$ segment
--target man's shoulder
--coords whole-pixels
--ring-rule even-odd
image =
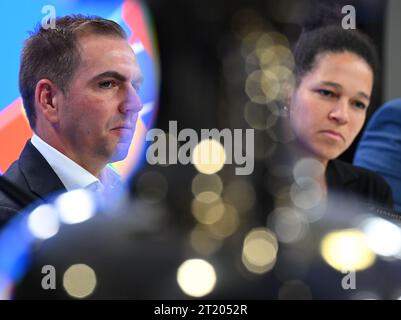
[[[19,211],[21,210],[21,207],[7,194],[3,191],[0,190],[0,225],[9,219]],[[20,169],[18,160],[11,164],[11,165],[8,169],[3,176],[4,177],[18,187],[25,190],[27,187],[26,182]]]

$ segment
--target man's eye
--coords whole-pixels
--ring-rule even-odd
[[[99,87],[107,89],[114,88],[112,87],[116,86],[116,83],[113,81],[105,81],[100,83],[99,82]]]
[[[136,83],[132,83],[133,88],[135,89],[138,94],[140,91],[140,85]]]
[[[317,91],[319,95],[326,97],[334,97],[336,96],[334,92],[333,92],[329,90],[321,89]]]

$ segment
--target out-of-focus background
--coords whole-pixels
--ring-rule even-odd
[[[314,194],[300,194],[285,185],[288,174],[292,175],[281,152],[292,139],[291,134],[282,128],[283,116],[281,112],[282,86],[291,79],[293,63],[291,49],[305,24],[341,23],[343,5],[351,5],[355,7],[357,27],[371,36],[379,50],[382,67],[377,89],[370,106],[371,113],[385,101],[400,96],[401,71],[400,2],[396,0],[330,1],[265,0],[223,1],[150,0],[141,3],[143,12],[125,16],[124,11],[140,1],[53,1],[59,15],[70,13],[95,13],[122,23],[132,35],[132,43],[143,50],[138,53],[140,66],[150,73],[149,93],[144,92],[143,101],[152,105],[149,116],[143,115],[139,128],[140,138],[133,142],[134,148],[143,144],[144,132],[152,127],[163,129],[170,146],[180,147],[180,143],[169,133],[169,121],[177,121],[178,129],[192,128],[200,135],[201,129],[255,129],[254,169],[251,175],[239,176],[235,174],[236,165],[224,164],[212,171],[207,167],[177,164],[152,166],[145,162],[143,149],[138,164],[132,169],[136,173],[130,177],[130,198],[111,210],[117,216],[110,215],[72,226],[64,226],[58,235],[44,242],[37,258],[36,277],[40,272],[39,263],[53,264],[62,270],[63,278],[57,278],[58,288],[72,298],[92,297],[153,298],[262,298],[283,299],[338,298],[357,299],[371,298],[394,299],[401,296],[400,276],[401,236],[399,225],[343,205],[329,210],[334,214],[329,217],[320,217]],[[26,16],[22,27],[0,30],[5,45],[14,43],[15,47],[1,52],[8,56],[0,59],[3,72],[0,100],[0,140],[2,171],[20,152],[10,145],[10,136],[28,137],[23,120],[17,86],[18,59],[23,37],[41,17],[40,8],[44,3],[28,10],[28,1],[16,1],[1,10]],[[342,287],[342,279],[349,270],[357,270],[358,290],[347,290]],[[21,287],[20,296],[41,285],[31,273],[32,278]],[[89,285],[77,293],[72,289],[77,274],[88,280]],[[358,139],[341,158],[351,163]],[[45,298],[61,297],[38,288]],[[136,26],[138,14],[147,23],[140,27]],[[156,96],[158,88],[160,74],[160,96]],[[135,28],[149,28],[141,33]],[[17,119],[15,125],[8,119]],[[288,198],[292,207],[286,205]]]

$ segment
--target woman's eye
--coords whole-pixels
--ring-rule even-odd
[[[354,104],[354,106],[358,108],[363,110],[366,109],[366,105],[363,103],[359,101],[355,101]]]
[[[102,88],[108,89],[112,88],[117,84],[113,81],[106,81],[102,82],[98,85]]]
[[[328,97],[335,97],[335,93],[329,90],[321,89],[317,91],[321,96]]]

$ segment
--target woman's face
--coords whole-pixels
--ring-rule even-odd
[[[361,129],[365,120],[367,108],[369,104],[373,83],[373,72],[367,63],[360,57],[349,52],[341,53],[325,53],[317,55],[314,68],[303,77],[298,87],[292,91],[290,102],[290,124],[299,143],[306,152],[326,164],[328,160],[335,159],[349,147]]]

